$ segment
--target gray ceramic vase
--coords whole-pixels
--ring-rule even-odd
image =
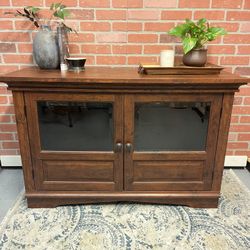
[[[183,64],[187,66],[201,67],[205,66],[205,65],[207,61],[207,49],[194,49],[192,50],[186,54],[183,55]]]
[[[58,68],[60,63],[59,56],[59,51],[58,47],[56,34],[53,32],[49,26],[42,26],[38,33],[36,35],[33,42],[33,54],[35,61],[40,68],[43,69],[56,69]]]

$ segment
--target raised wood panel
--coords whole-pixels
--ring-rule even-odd
[[[162,181],[166,182],[171,181],[183,182],[190,181],[203,181],[204,162],[200,161],[195,162],[191,161],[172,161],[168,162],[164,161],[135,161],[133,168],[134,169],[133,178],[135,182],[139,181],[143,182],[144,181],[148,181],[153,182]]]
[[[83,161],[43,161],[44,177],[45,181],[47,180],[51,181],[55,180],[56,181],[109,181],[114,181],[114,169],[113,162]]]

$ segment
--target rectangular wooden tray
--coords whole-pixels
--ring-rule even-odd
[[[216,65],[207,63],[204,67],[196,67],[181,65],[177,65],[173,67],[161,67],[160,65],[156,64],[140,64],[138,69],[138,73],[142,74],[153,75],[180,75],[178,74],[187,75],[201,75],[216,74],[220,74],[220,73],[223,68],[223,67]]]

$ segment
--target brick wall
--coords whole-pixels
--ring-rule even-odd
[[[211,24],[225,27],[230,34],[209,44],[209,61],[226,67],[228,71],[236,72],[242,75],[250,76],[250,65],[249,61],[250,49],[250,0],[62,0],[72,10],[72,17],[66,22],[77,30],[79,35],[70,34],[70,52],[74,55],[86,55],[88,65],[137,66],[139,62],[157,62],[159,58],[159,52],[163,49],[175,47],[177,55],[181,56],[181,47],[176,39],[170,36],[166,35],[166,31],[186,18],[197,19],[203,17],[209,18]],[[52,0],[0,0],[0,74],[35,64],[32,57],[32,38],[35,32],[31,24],[21,18],[15,18],[4,15],[4,12],[17,9],[29,5],[34,5],[42,8],[51,4]],[[236,94],[230,131],[227,155],[250,155],[250,86],[245,86]],[[0,153],[5,155],[18,154],[18,140],[16,132],[15,120],[11,94],[3,83],[0,83]]]

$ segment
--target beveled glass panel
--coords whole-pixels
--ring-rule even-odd
[[[39,131],[40,131],[41,147],[42,150],[69,151],[109,151],[113,150],[113,103],[85,102],[62,102],[40,101],[37,103],[38,107]]]
[[[205,150],[206,146],[206,142],[210,109],[211,104],[203,102],[155,102],[151,103],[135,103],[134,128],[134,145],[136,151],[190,151]]]

